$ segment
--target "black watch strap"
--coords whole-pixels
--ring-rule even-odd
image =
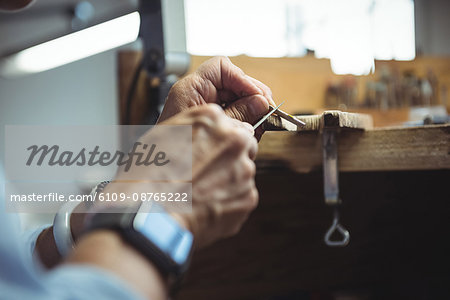
[[[167,279],[172,292],[178,289],[180,283],[183,276],[187,269],[192,251],[192,234],[184,229],[170,216],[166,213],[148,213],[124,212],[124,207],[110,207],[99,213],[94,214],[88,219],[85,231],[89,232],[101,229],[110,229],[118,232],[125,241],[131,245],[153,263],[161,273]],[[170,251],[162,246],[158,245],[158,238],[153,238],[149,231],[157,232],[161,234],[168,232],[172,232],[170,249],[175,248],[174,252]],[[149,222],[147,222],[143,225],[136,225],[135,219],[138,218],[149,218]],[[182,250],[190,252],[185,254],[185,259],[179,260],[179,254]],[[186,233],[188,238],[190,237],[190,244],[186,244]],[[171,229],[163,228],[160,231],[158,226],[166,226]],[[154,220],[163,220],[163,222],[157,223],[151,221]]]

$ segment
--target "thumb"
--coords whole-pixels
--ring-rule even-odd
[[[269,111],[269,105],[268,101],[264,96],[257,94],[245,97],[244,97],[232,103],[225,108],[225,113],[230,117],[248,123],[253,124],[264,115]]]

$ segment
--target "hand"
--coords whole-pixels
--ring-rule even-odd
[[[220,239],[237,233],[252,210],[256,207],[258,200],[258,194],[254,183],[255,167],[253,160],[256,156],[257,144],[252,127],[248,124],[229,118],[219,106],[214,104],[210,104],[200,107],[189,109],[165,121],[160,125],[192,125],[192,137],[188,137],[190,144],[192,141],[192,170],[188,171],[192,179],[192,209],[190,213],[180,212],[172,212],[173,217],[193,233],[196,245],[200,247]],[[128,173],[120,172],[114,181],[106,187],[104,193],[117,193],[126,192],[130,193],[156,191],[155,187],[150,183],[135,183],[130,181],[130,177],[149,178],[153,171],[147,167],[140,167],[132,166]],[[143,143],[152,143],[161,144],[165,140],[174,140],[173,136],[168,137],[163,131],[154,131],[157,127],[146,134],[139,140]],[[170,156],[171,163],[179,161],[181,165],[182,158],[185,154],[185,150],[177,148]],[[170,168],[163,174],[157,174],[166,178],[178,178],[180,168]],[[177,139],[183,139],[180,135]]]
[[[258,194],[254,179],[256,168],[253,161],[257,151],[257,144],[252,127],[245,123],[227,117],[221,108],[216,105],[208,105],[203,107],[191,110],[184,114],[169,120],[164,123],[193,124],[193,195],[192,214],[173,214],[178,220],[193,232],[197,246],[202,247],[222,238],[231,236],[237,233],[253,209],[258,205]]]
[[[198,106],[210,103],[215,103],[224,107],[225,113],[229,116],[235,119],[252,124],[269,111],[269,104],[275,105],[272,98],[272,92],[267,86],[255,79],[246,75],[241,69],[236,66],[226,57],[215,57],[203,63],[196,72],[185,77],[177,82],[170,91],[159,120],[161,122],[190,107]]]

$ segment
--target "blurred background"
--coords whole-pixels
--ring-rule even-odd
[[[450,0],[113,0],[36,0],[30,8],[14,13],[0,12],[0,139],[4,141],[4,125],[87,125],[154,124],[171,85],[212,56],[226,55],[246,73],[270,86],[276,103],[285,102],[282,109],[292,114],[318,114],[330,109],[371,114],[375,127],[412,126],[448,123],[450,76]],[[269,173],[259,177],[261,204],[245,228],[243,234],[219,244],[212,250],[201,255],[193,279],[183,297],[188,299],[236,299],[440,299],[434,291],[448,290],[449,276],[441,257],[448,257],[445,246],[434,249],[411,234],[406,237],[411,221],[421,230],[422,198],[442,200],[434,211],[430,203],[428,219],[445,226],[447,203],[442,191],[447,173],[441,170],[436,172],[372,172],[343,174],[343,191],[349,195],[347,220],[354,218],[367,226],[356,226],[354,243],[346,248],[332,249],[324,247],[322,235],[331,219],[323,205],[323,183],[320,171],[309,174]],[[24,230],[53,221],[53,214],[21,214]],[[444,241],[446,235],[434,230],[435,223],[429,222],[426,241]],[[93,186],[82,180],[74,184],[74,193],[88,193]],[[327,296],[337,282],[345,287],[345,292]],[[396,290],[403,297],[384,298],[385,292]],[[0,162],[4,164],[4,142],[0,147]],[[281,198],[274,185],[285,187]],[[410,242],[420,250],[412,253],[408,248]],[[427,254],[415,265],[419,251]],[[298,285],[311,282],[307,292]],[[279,296],[261,298],[267,291]],[[405,279],[408,274],[419,275],[412,280]],[[441,214],[444,218],[434,218],[434,213]],[[413,197],[415,205],[408,213]],[[429,253],[441,251],[440,256]],[[292,185],[290,180],[302,183]]]
[[[283,108],[292,113],[310,113],[324,108],[384,110],[385,114],[395,112],[402,122],[408,119],[410,106],[448,105],[450,38],[449,2],[445,0],[319,0],[233,0],[225,1],[211,0],[162,1],[164,45],[164,53],[187,53],[191,58],[174,73],[183,73],[186,67],[191,71],[210,56],[227,55],[243,70],[271,87],[277,102],[286,101]],[[126,90],[131,80],[122,76],[118,52],[142,49],[142,41],[137,41],[126,46],[113,49],[44,72],[34,73],[12,79],[4,72],[0,82],[1,124],[49,123],[54,124],[119,123],[120,88]],[[15,14],[0,13],[0,56],[4,57],[37,44],[122,15],[138,9],[139,1],[97,0],[90,1],[56,0],[39,0],[28,9]],[[75,51],[77,46],[66,46],[67,51]],[[120,80],[129,81],[122,88],[119,84]],[[122,67],[133,67],[126,61]],[[44,108],[37,115],[36,109]]]
[[[161,1],[113,0],[78,1],[74,0],[38,0],[31,7],[16,13],[0,12],[0,125],[59,125],[149,124],[155,121],[170,86],[180,77],[191,72],[212,55],[226,55],[247,73],[271,87],[276,102],[286,101],[283,109],[293,114],[315,114],[327,109],[364,112],[372,114],[376,127],[411,123],[447,121],[448,91],[450,84],[450,2],[446,0],[270,0],[165,0]],[[97,26],[105,26],[97,35],[71,40],[67,37]],[[118,25],[112,25],[109,21],[127,17],[137,11],[141,15],[134,19],[125,19]],[[36,51],[36,47],[61,38],[66,39]],[[143,67],[141,57],[153,57]],[[87,191],[88,187],[80,183],[79,191]],[[141,55],[155,50],[156,55]],[[148,3],[158,3],[155,8]],[[0,156],[4,158],[2,146]],[[4,139],[3,129],[0,138]]]
[[[411,106],[439,106],[448,107],[447,90],[450,83],[449,63],[450,41],[450,26],[447,15],[450,10],[450,3],[446,1],[399,0],[395,1],[372,0],[352,1],[250,1],[205,1],[189,0],[185,2],[186,15],[187,51],[193,55],[192,70],[205,59],[200,56],[221,55],[237,56],[232,60],[247,72],[270,86],[278,102],[285,100],[284,108],[295,114],[311,113],[324,108],[365,111],[374,114],[376,126],[396,124],[409,120]]]
[[[315,114],[327,109],[364,112],[372,114],[376,127],[419,122],[426,118],[437,120],[446,119],[448,106],[448,89],[450,82],[450,2],[445,0],[230,0],[162,0],[159,7],[142,8],[138,0],[97,0],[87,1],[65,0],[38,0],[30,7],[15,14],[0,11],[0,124],[63,125],[147,124],[155,121],[170,86],[180,77],[194,70],[209,57],[224,54],[247,73],[263,82],[271,88],[276,102],[286,101],[283,109],[293,114]],[[18,57],[26,50],[53,40],[100,25],[107,24],[109,30],[90,37],[49,46],[55,52],[33,53],[20,62]],[[151,63],[139,69],[142,53],[157,47],[159,54],[153,63],[160,67],[152,68]],[[127,19],[118,27],[110,26],[109,22],[139,10],[141,16],[137,22]],[[107,45],[91,52],[87,51],[96,44]],[[156,23],[146,27],[146,18]],[[89,188],[81,184],[79,188],[82,192]],[[151,15],[159,11],[159,19]],[[0,158],[4,158],[2,146]],[[3,129],[0,138],[4,139]]]

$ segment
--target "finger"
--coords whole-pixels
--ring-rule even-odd
[[[248,171],[244,171],[247,167],[241,163],[235,163],[236,167],[233,168],[229,174],[228,183],[227,187],[225,191],[224,198],[223,200],[226,201],[226,199],[233,199],[238,198],[242,195],[246,193],[255,185],[254,180],[254,170],[251,178],[248,177]],[[253,162],[247,158],[248,161],[254,164]]]
[[[254,95],[245,97],[238,100],[232,103],[227,107],[225,109],[225,113],[229,116],[235,119],[252,124],[253,124],[264,115],[269,111],[269,104],[267,100],[264,96],[257,94],[259,95]]]
[[[249,186],[251,187],[243,193],[234,198],[230,198],[227,200],[231,202],[229,203],[230,207],[230,210],[237,211],[244,211],[248,213],[249,213],[254,209],[255,209],[258,203],[259,196],[258,191],[256,188],[254,181],[252,181]]]
[[[205,127],[213,127],[217,124],[219,119],[225,118],[229,119],[229,117],[225,114],[223,110],[218,104],[208,104],[199,106],[186,109],[184,112],[179,113],[176,117],[172,117],[160,123],[160,124],[177,125],[191,125],[193,126],[198,125],[202,125]]]
[[[193,179],[196,185],[195,188],[195,197],[205,197],[211,199],[215,199],[219,201],[224,201],[238,197],[246,192],[254,186],[254,181],[255,167],[253,162],[248,157],[244,157],[242,153],[238,156],[229,154],[229,152],[223,153],[215,158],[210,164],[206,166],[205,170],[195,175]],[[216,187],[213,189],[210,187]]]
[[[236,119],[232,117],[229,117],[229,119],[234,121],[235,126],[243,126],[248,129],[251,134],[255,136],[256,142],[259,142],[264,132],[264,131],[261,125],[255,130],[251,124],[247,122],[243,122]],[[256,155],[257,149],[256,150],[252,151],[250,151],[250,156],[253,160],[254,159]],[[225,108],[225,113],[227,114],[227,108],[226,110]],[[228,113],[229,116],[231,114],[229,113]],[[257,144],[256,147],[257,148]]]
[[[244,145],[243,151],[244,151],[246,156],[252,160],[254,160],[256,156],[258,148],[258,145],[257,140],[254,136],[255,133],[252,126],[250,124],[233,119],[230,118],[230,120],[233,120],[234,126],[239,130],[235,132],[237,136],[238,135],[241,137],[237,137],[242,141],[242,145]],[[247,130],[247,134],[241,130]]]
[[[217,93],[218,100],[221,105],[226,105],[229,103],[236,101],[239,97],[233,92],[229,90],[222,90],[224,89],[220,90]]]
[[[240,125],[229,130],[227,134],[223,138],[228,140],[228,149],[226,150],[231,156],[234,152],[235,158],[242,157],[249,158],[252,160],[255,158],[258,146],[257,147],[257,142],[254,136],[253,127],[250,132],[246,127],[249,125],[245,125],[243,122],[237,121],[235,122],[240,122]]]
[[[217,90],[229,90],[239,97],[244,97],[257,94],[263,94],[263,92],[253,81],[249,79],[241,69],[233,64],[228,57],[215,57],[202,64],[196,72],[199,75],[205,79],[210,80]]]
[[[248,156],[251,160],[255,160],[257,154],[258,148],[258,140],[256,136],[254,136],[254,137],[249,144],[248,151]]]
[[[263,94],[263,91],[256,85],[254,81],[250,80],[240,68],[236,66],[227,58],[221,60],[221,76],[223,85],[223,89],[233,91],[237,95],[241,97],[245,97],[251,95],[259,94]]]
[[[247,75],[246,75],[249,79],[250,80],[253,82],[263,91],[263,95],[266,97],[270,104],[275,106],[276,105],[273,99],[273,97],[271,89],[267,86],[258,80],[254,78]]]
[[[222,118],[227,118],[227,117],[224,113],[223,109],[218,105],[214,103],[209,103],[207,104],[192,108],[190,110],[192,116],[206,116],[211,118],[215,121]]]
[[[231,184],[229,193],[233,193],[235,195],[239,195],[243,193],[247,190],[252,187],[256,171],[255,163],[243,152],[242,155],[231,163],[231,170],[229,180]]]
[[[232,122],[232,126],[236,127],[240,127],[246,130],[252,135],[254,135],[254,130],[252,125],[246,122],[243,122],[236,119],[232,118],[228,116],[226,117]]]

